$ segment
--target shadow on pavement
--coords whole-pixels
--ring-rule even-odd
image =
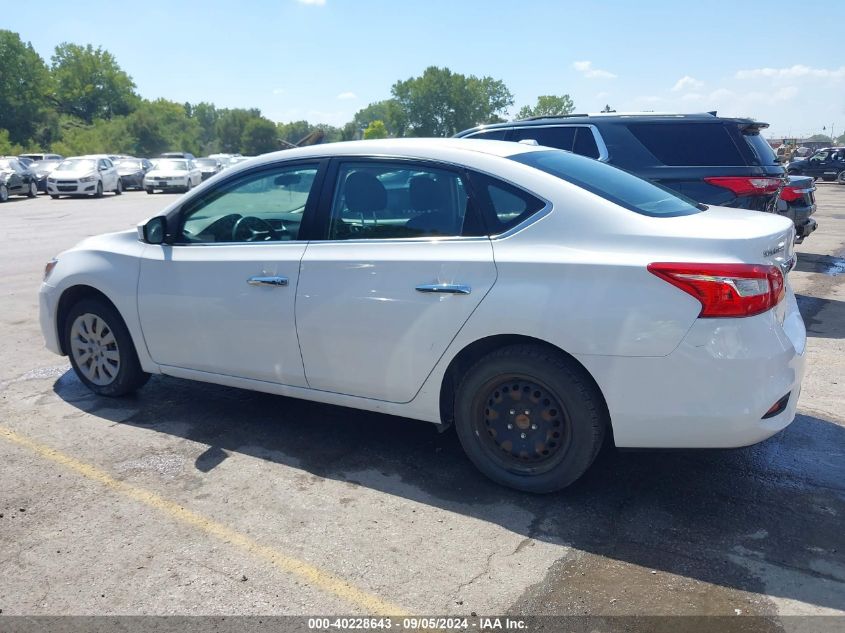
[[[553,495],[537,496],[515,492],[490,483],[469,464],[453,431],[441,434],[428,423],[212,385],[155,376],[135,397],[117,400],[94,397],[69,370],[54,385],[55,392],[68,403],[103,419],[180,437],[209,446],[194,464],[200,473],[209,473],[231,453],[239,452],[331,479],[349,482],[500,525],[528,538],[566,544],[589,553],[730,588],[767,594],[845,610],[845,592],[818,592],[793,580],[764,587],[760,569],[775,570],[766,576],[783,577],[799,570],[835,587],[845,581],[845,452],[845,427],[802,414],[784,432],[755,447],[726,451],[621,452],[607,447],[587,474],[569,489]]]

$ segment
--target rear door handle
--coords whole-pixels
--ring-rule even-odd
[[[284,277],[268,276],[253,276],[247,279],[247,283],[252,286],[261,286],[282,287],[288,285],[288,279]]]
[[[437,293],[454,294],[467,295],[471,293],[471,287],[463,284],[425,284],[416,286],[416,291],[423,293]]]

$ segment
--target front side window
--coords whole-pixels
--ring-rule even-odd
[[[298,240],[306,204],[318,170],[318,164],[298,164],[267,169],[241,177],[235,181],[223,183],[186,210],[181,233],[181,242],[190,243],[272,242]]]
[[[508,130],[506,129],[494,129],[492,130],[482,131],[468,136],[467,138],[487,140],[505,140]]]
[[[812,156],[810,160],[814,162],[821,162],[827,160],[829,156],[829,152],[825,151],[821,151]]]
[[[424,165],[372,161],[374,162],[344,163],[340,166],[332,204],[328,236],[329,240],[368,239],[385,239],[479,235],[484,233],[472,210],[466,187],[460,175],[454,172]]]

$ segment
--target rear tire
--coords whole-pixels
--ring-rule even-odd
[[[843,170],[837,176],[836,182],[839,184],[845,185],[845,170]]]
[[[122,318],[113,306],[100,298],[82,299],[71,308],[63,325],[64,346],[76,374],[90,390],[102,396],[117,397],[133,392],[145,384],[150,375],[142,370],[129,332]]]
[[[593,462],[602,445],[608,424],[606,408],[601,394],[585,370],[563,355],[538,345],[514,345],[497,350],[482,358],[466,373],[457,390],[455,402],[455,427],[465,452],[477,468],[495,482],[518,490],[537,493],[548,493],[567,487],[579,478]]]
[[[122,194],[123,190],[122,181],[118,178],[116,188],[114,192],[115,195],[118,196]]]
[[[0,203],[2,203],[7,202],[9,198],[9,194],[8,189],[6,185],[0,185]]]

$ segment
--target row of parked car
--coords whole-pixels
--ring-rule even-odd
[[[0,157],[0,202],[5,202],[12,195],[34,197],[41,193],[47,193],[54,199],[64,196],[88,195],[98,197],[109,191],[119,196],[124,190],[133,189],[144,190],[149,194],[159,191],[187,191],[226,168],[249,158],[236,154],[219,154],[198,158],[187,152],[169,152],[153,159],[141,158],[124,155],[100,154],[70,157],[47,153]]]
[[[845,185],[845,152],[839,152],[842,148],[822,150],[805,160],[795,161],[784,166],[761,133],[769,124],[744,118],[718,117],[716,112],[696,114],[619,113],[541,117],[477,127],[459,133],[457,137],[513,141],[563,149],[611,164],[683,195],[697,203],[755,210],[780,214],[792,220],[796,229],[796,241],[800,242],[817,228],[817,223],[811,216],[816,212],[814,179],[836,180]]]

